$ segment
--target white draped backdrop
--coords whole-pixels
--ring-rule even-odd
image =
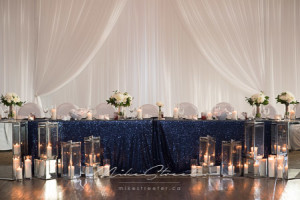
[[[300,0],[65,0],[0,0],[0,94],[11,91],[18,93],[25,101],[36,101],[46,107],[65,102],[71,102],[81,107],[94,106],[106,100],[114,90],[128,91],[134,98],[135,106],[162,101],[167,105],[166,111],[169,115],[173,106],[180,102],[190,102],[196,105],[200,111],[210,110],[215,104],[224,101],[231,103],[239,111],[251,111],[243,98],[261,90],[269,95],[273,104],[283,113],[283,106],[276,105],[274,99],[278,93],[287,90],[295,94],[296,98],[300,100],[299,79],[300,73]]]

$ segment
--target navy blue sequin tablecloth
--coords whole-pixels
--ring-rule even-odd
[[[216,138],[216,164],[220,164],[221,160],[221,147],[222,141],[229,141],[233,139],[237,141],[243,141],[244,135],[244,121],[195,121],[172,120],[168,121],[156,121],[155,128],[154,139],[153,143],[156,144],[153,146],[155,162],[156,165],[161,164],[173,172],[180,173],[188,171],[190,168],[190,159],[197,159],[199,152],[199,137],[209,135]]]
[[[92,135],[101,137],[101,142],[102,158],[107,158],[111,160],[111,166],[117,168],[116,173],[127,173],[130,169],[130,173],[144,173],[149,169],[158,165],[162,165],[173,173],[180,173],[187,172],[190,168],[190,159],[197,159],[199,151],[199,137],[209,135],[216,138],[216,163],[220,165],[221,159],[221,145],[222,141],[229,141],[232,139],[239,141],[243,141],[244,135],[244,121],[211,121],[169,120],[133,120],[111,121],[88,121],[83,120],[79,121],[59,121],[59,136],[61,141],[66,141],[70,140],[82,142],[82,163],[84,163],[84,148],[83,144],[84,138]],[[37,157],[38,129],[38,121],[29,121],[28,125],[29,139],[29,149],[34,157]],[[265,136],[266,153],[270,149],[271,122],[265,122]]]

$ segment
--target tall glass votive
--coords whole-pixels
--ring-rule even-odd
[[[110,175],[110,159],[103,159],[103,177],[109,177]]]
[[[268,177],[272,178],[276,177],[276,156],[274,155],[269,155],[268,158]]]
[[[80,177],[81,175],[81,142],[75,142],[69,141],[67,142],[62,142],[61,144],[62,152],[61,150],[62,156],[62,176],[69,179],[75,179]]]
[[[272,154],[277,155],[282,155],[287,156],[288,150],[288,135],[290,123],[286,121],[282,121],[280,122],[276,122],[272,123],[271,128],[271,144]]]
[[[213,166],[215,163],[215,140],[212,136],[211,138],[209,135],[206,137],[200,137],[199,140],[199,159],[200,165],[205,166]]]
[[[21,166],[21,157],[18,155],[13,155],[13,176],[16,180],[16,177],[17,173],[16,173],[18,168]]]
[[[40,122],[38,125],[38,156],[42,159],[57,159],[58,153],[58,141],[59,143],[58,136],[58,123],[56,122]]]
[[[62,173],[62,164],[61,159],[57,159],[57,172],[60,177]]]
[[[39,175],[39,169],[40,159],[34,159],[34,177],[37,177],[38,179]]]
[[[94,175],[94,171],[96,170],[96,166],[100,164],[100,137],[96,137],[90,136],[84,138],[84,142],[85,160],[85,173],[86,177],[88,177],[92,178]]]
[[[264,123],[262,122],[256,122],[250,121],[245,123],[245,147],[244,145],[245,154],[248,159],[252,159],[256,160],[257,158],[255,157],[259,156],[264,157]]]
[[[243,167],[241,157],[242,146],[240,141],[236,141],[232,140],[230,141],[222,141],[222,170],[221,172],[222,176],[241,176]]]
[[[28,155],[29,156],[24,156],[24,178],[27,179],[32,179],[32,156]]]

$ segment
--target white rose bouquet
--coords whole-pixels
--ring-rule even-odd
[[[114,92],[114,94],[107,100],[107,104],[110,104],[118,108],[118,115],[117,119],[121,119],[124,118],[125,112],[123,112],[122,108],[125,107],[129,107],[132,103],[133,97],[131,96],[126,92],[122,93],[117,90],[112,92]]]
[[[24,102],[22,102],[19,97],[16,93],[8,93],[4,96],[5,95],[1,95],[1,103],[4,104],[4,105],[9,107],[9,112],[8,116],[9,118],[13,118],[14,116],[12,108],[14,106],[22,106],[23,103],[26,103]]]
[[[260,118],[261,116],[260,111],[260,107],[261,103],[263,105],[268,105],[269,103],[269,96],[267,96],[261,91],[262,92],[253,95],[249,98],[246,97],[246,101],[252,106],[256,105],[255,106],[257,107],[256,114],[256,118]]]
[[[289,112],[288,108],[290,104],[298,104],[299,102],[295,99],[294,95],[290,92],[283,92],[276,97],[277,103],[285,104],[286,108],[285,114],[285,118],[288,119],[289,117]]]

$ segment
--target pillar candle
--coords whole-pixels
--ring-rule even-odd
[[[244,164],[244,174],[248,174],[248,164]]]
[[[259,175],[259,163],[254,163],[254,174],[255,176]]]
[[[255,148],[251,147],[251,152],[252,152],[254,157],[258,156],[257,155],[257,153],[258,147],[253,147]]]
[[[212,120],[213,118],[212,119],[212,114],[213,113],[209,112],[207,114],[207,120]]]
[[[51,109],[51,118],[52,120],[56,120],[57,119],[56,112],[56,108],[52,108],[54,109]]]
[[[291,120],[295,120],[295,112],[296,111],[292,110],[290,112],[290,118]]]
[[[220,166],[217,166],[217,174],[220,174]]]
[[[74,166],[70,165],[69,167],[68,165],[68,177],[72,179],[74,176],[74,170],[75,170]]]
[[[285,176],[288,177],[288,165],[286,165],[285,168],[284,172],[285,170]]]
[[[233,111],[232,114],[232,120],[237,120],[238,118],[237,111]]]
[[[173,117],[174,119],[178,119],[179,118],[179,114],[178,109],[176,106],[173,111]]]
[[[52,148],[50,144],[48,144],[47,149],[47,158],[51,158],[52,156]]]
[[[143,119],[142,113],[142,109],[138,109],[137,112],[137,119]]]
[[[229,165],[228,168],[228,175],[231,176],[234,174],[234,168],[236,168],[232,165]]]
[[[20,155],[20,146],[17,142],[14,146],[14,155]]]
[[[13,110],[13,119],[17,120],[15,119],[17,119],[17,115],[15,110]]]
[[[92,114],[93,113],[89,112],[87,114],[87,120],[92,120]]]
[[[283,170],[282,166],[278,166],[277,169],[277,178],[283,178]]]
[[[204,163],[208,164],[208,155],[206,153],[204,156]]]
[[[25,161],[25,175],[24,173],[25,177],[26,178],[32,178],[32,163],[30,159],[28,158],[26,158]]]
[[[267,160],[266,159],[263,159],[259,160],[259,172],[260,176],[266,176],[266,168]]]
[[[103,176],[107,177],[110,176],[110,165],[106,164],[103,168]]]
[[[277,153],[280,153],[281,150],[281,146],[279,144],[277,147]]]
[[[94,162],[93,158],[93,154],[89,154],[89,162],[90,166],[93,166],[93,162]]]
[[[282,166],[283,168],[284,156],[282,155],[278,155],[277,158],[277,166]]]
[[[275,161],[274,157],[269,157],[268,160],[268,176],[271,177],[275,177]]]
[[[97,172],[99,176],[103,176],[103,172],[104,170],[103,166],[97,166]]]
[[[282,152],[286,152],[286,147],[282,147]]]
[[[191,168],[191,176],[194,177],[197,175],[197,166],[196,165],[192,165]]]
[[[20,167],[19,166],[16,170],[16,179],[18,180],[22,180],[23,179],[22,168]]]
[[[20,159],[18,158],[13,158],[13,172],[14,176],[16,176],[16,172],[17,168],[21,167],[20,166]]]
[[[39,175],[40,177],[44,177],[45,175],[46,161],[42,160],[40,160],[39,167]]]
[[[196,166],[197,174],[197,176],[202,176],[203,174],[202,166]],[[192,165],[192,167],[193,167],[193,166]],[[192,170],[193,170],[193,169],[192,168]],[[191,172],[191,174],[192,174],[192,173]]]

